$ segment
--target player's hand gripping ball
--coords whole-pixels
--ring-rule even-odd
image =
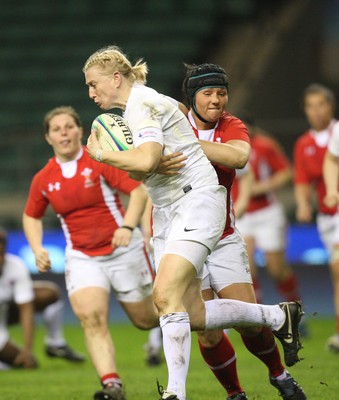
[[[126,122],[123,118],[118,115],[109,113],[104,113],[95,118],[92,124],[92,128],[91,129],[95,131],[98,139],[103,150],[108,151],[124,151],[133,148],[133,137],[131,132]]]

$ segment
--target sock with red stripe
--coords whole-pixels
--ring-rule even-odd
[[[116,373],[110,373],[101,377],[100,380],[103,387],[110,386],[122,386],[122,382],[119,375]]]
[[[226,390],[229,396],[230,396],[236,393],[240,393],[244,391],[240,384],[237,372],[236,359],[236,355],[233,347],[226,334],[223,334],[223,337],[217,345],[211,348],[208,348],[204,346],[199,342],[200,351],[206,363],[220,383]]]
[[[261,332],[255,336],[247,336],[241,335],[243,341],[247,349],[254,355],[259,359],[268,367],[270,376],[275,377],[280,376],[284,371],[284,367],[281,362],[281,359],[278,347],[274,336],[270,328],[263,327]]]

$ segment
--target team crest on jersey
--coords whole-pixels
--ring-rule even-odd
[[[48,186],[48,191],[51,192],[55,190],[55,191],[59,191],[61,187],[61,186],[60,182],[56,182],[53,184],[54,183],[49,183]]]
[[[94,184],[93,180],[91,179],[91,175],[93,171],[92,169],[86,167],[81,173],[82,177],[83,175],[85,179],[84,185],[86,189],[87,188],[93,186]]]

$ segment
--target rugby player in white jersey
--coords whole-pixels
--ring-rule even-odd
[[[65,340],[62,328],[62,315],[64,303],[61,298],[59,287],[52,282],[40,280],[33,281],[26,266],[21,258],[7,252],[7,232],[0,227],[0,358],[1,368],[34,368],[39,365],[33,353],[34,331],[34,319],[35,313],[41,313],[43,324],[46,330],[45,343],[45,352],[47,356],[61,358],[75,362],[82,362],[85,358],[71,349]],[[23,345],[19,346],[9,338],[8,326],[17,323],[21,326]]]
[[[217,243],[223,232],[226,214],[226,189],[220,185],[215,171],[205,155],[186,117],[171,100],[146,86],[147,66],[141,59],[133,66],[117,46],[109,46],[93,53],[85,63],[83,70],[91,99],[103,110],[118,108],[124,110],[124,116],[132,132],[135,148],[122,152],[103,151],[93,131],[88,139],[87,148],[91,157],[99,161],[129,172],[132,177],[144,180],[153,203],[153,232],[156,274],[153,290],[153,299],[158,310],[163,336],[164,350],[169,376],[167,388],[159,390],[163,400],[186,400],[186,381],[189,364],[191,339],[190,330],[199,330],[225,328],[241,325],[263,325],[271,327],[282,339],[285,350],[293,365],[298,359],[299,342],[298,337],[298,326],[302,311],[301,306],[296,303],[268,306],[245,303],[240,301],[219,299],[204,303],[201,294],[200,280],[205,260]],[[166,176],[154,173],[162,154],[181,152],[188,158],[181,174]]]

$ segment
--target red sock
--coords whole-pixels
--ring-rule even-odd
[[[244,391],[240,385],[239,379],[237,374],[236,361],[236,357],[234,349],[226,334],[224,334],[222,339],[215,347],[211,348],[204,347],[199,341],[200,351],[206,363],[220,383],[226,390],[230,396],[236,393],[240,393]]]
[[[109,384],[118,385],[122,386],[122,382],[119,375],[116,373],[110,373],[101,377],[100,380],[103,387],[104,387]]]
[[[260,333],[256,336],[247,336],[241,335],[243,341],[245,345],[248,350],[265,364],[268,368],[271,376],[276,377],[283,373],[285,368],[281,362],[281,359],[278,347],[271,329],[264,327]]]
[[[296,276],[293,272],[284,280],[276,283],[276,285],[277,289],[287,302],[288,301],[292,301],[299,300],[300,298]]]

